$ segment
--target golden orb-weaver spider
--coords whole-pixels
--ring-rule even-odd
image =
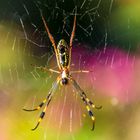
[[[65,40],[63,39],[60,40],[57,46],[56,45],[55,41],[53,37],[50,32],[46,22],[42,14],[41,13],[41,17],[45,27],[46,31],[51,42],[53,47],[54,47],[55,54],[59,71],[54,70],[52,69],[48,69],[45,67],[35,67],[44,71],[49,71],[54,73],[58,73],[59,75],[57,78],[56,82],[53,85],[50,91],[49,92],[48,96],[44,99],[42,103],[38,104],[40,105],[33,109],[24,109],[22,110],[29,111],[35,111],[41,109],[46,103],[46,105],[43,110],[39,117],[37,125],[31,130],[35,130],[39,125],[42,119],[44,118],[46,110],[52,98],[52,96],[57,87],[59,83],[64,86],[70,83],[68,82],[70,81],[76,90],[79,94],[82,100],[86,106],[86,108],[93,122],[93,124],[92,131],[94,128],[95,118],[91,110],[90,111],[90,107],[98,109],[99,109],[103,106],[100,106],[98,107],[94,105],[92,101],[89,100],[87,96],[84,92],[80,87],[76,81],[75,81],[71,75],[73,73],[88,73],[92,71],[83,70],[71,71],[70,71],[71,53],[72,47],[72,43],[74,38],[76,26],[76,15],[75,13],[74,19],[73,28],[70,39],[69,48]]]

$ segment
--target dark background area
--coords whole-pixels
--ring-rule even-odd
[[[131,45],[132,50],[136,51],[136,46],[139,39],[139,32],[131,33],[140,29],[137,28],[138,24],[133,22],[133,17],[130,12],[123,18],[121,13],[119,13],[114,17],[118,9],[122,11],[125,7],[119,5],[119,0],[111,1],[113,0],[106,0],[102,1],[96,0],[88,0],[83,4],[84,1],[80,0],[65,0],[63,3],[63,0],[46,0],[42,1],[36,0],[32,1],[18,0],[11,1],[5,0],[7,1],[1,1],[0,8],[0,16],[1,22],[7,20],[7,22],[16,22],[20,27],[20,22],[19,18],[23,18],[22,19],[29,34],[35,30],[31,24],[34,23],[40,32],[38,33],[36,38],[34,38],[35,41],[37,37],[39,42],[41,38],[45,38],[44,43],[46,46],[48,39],[44,33],[44,27],[40,15],[39,8],[42,12],[48,24],[52,34],[53,34],[57,42],[62,38],[66,39],[68,43],[70,38],[67,34],[63,29],[63,23],[66,22],[65,27],[70,35],[73,23],[73,16],[75,11],[75,7],[77,7],[77,24],[76,31],[75,42],[82,43],[86,43],[94,49],[102,48],[106,45],[110,45],[120,47],[125,50],[129,50]],[[128,24],[132,27],[132,29],[128,30]],[[29,16],[27,13],[25,7],[26,7],[29,12]],[[128,23],[128,19],[131,21]],[[94,8],[94,10],[90,9]],[[137,26],[134,25],[137,24]]]

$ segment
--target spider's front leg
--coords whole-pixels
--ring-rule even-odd
[[[32,129],[30,130],[34,131],[36,128],[37,130],[37,128],[39,125],[42,119],[44,118],[46,110],[52,98],[53,97],[50,97],[45,107],[41,113],[37,123],[35,127]]]
[[[50,91],[47,97],[36,107],[32,109],[27,109],[23,108],[24,111],[30,111],[28,112],[33,111],[40,110],[47,101],[49,101],[49,99],[52,93],[52,91]]]
[[[71,76],[70,78],[70,82],[71,80],[72,84],[78,93],[79,93],[82,100],[86,106],[87,112],[88,110],[89,115],[91,118],[93,122],[93,126],[91,130],[94,130],[95,119],[95,115],[94,117],[92,110],[91,112],[90,106],[93,108],[100,109],[103,107],[101,106],[98,107],[94,105],[92,101],[90,101],[84,92],[77,83]]]
[[[44,118],[46,110],[52,98],[53,94],[55,91],[61,79],[59,76],[56,81],[53,85],[48,95],[43,101],[40,105],[33,109],[22,109],[25,111],[35,111],[41,109],[42,106],[43,108],[43,106],[46,102],[46,105],[42,112],[41,113],[37,123],[36,126],[32,129],[30,130],[35,130],[39,125],[42,119]]]

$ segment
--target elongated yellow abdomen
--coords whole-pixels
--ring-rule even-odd
[[[63,39],[61,39],[58,44],[57,47],[58,54],[58,58],[61,68],[64,69],[68,67],[69,63],[69,49],[67,44],[65,40]]]

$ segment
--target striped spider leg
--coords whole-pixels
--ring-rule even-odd
[[[70,80],[72,84],[76,90],[79,94],[82,100],[86,106],[87,112],[88,110],[89,116],[90,116],[92,121],[93,121],[93,125],[91,130],[94,130],[95,121],[95,117],[93,113],[90,108],[91,106],[94,110],[94,107],[96,109],[100,109],[103,107],[101,106],[95,106],[95,104],[90,100],[89,99],[82,89],[80,87],[76,81],[70,76]]]
[[[41,113],[37,123],[36,126],[32,129],[30,130],[35,130],[39,125],[42,119],[44,118],[47,107],[48,107],[54,93],[59,83],[61,78],[59,76],[56,81],[53,85],[50,91],[49,92],[49,93],[45,99],[36,107],[33,109],[22,109],[25,111],[30,111],[28,112],[39,110],[45,105],[45,106],[42,112]]]

